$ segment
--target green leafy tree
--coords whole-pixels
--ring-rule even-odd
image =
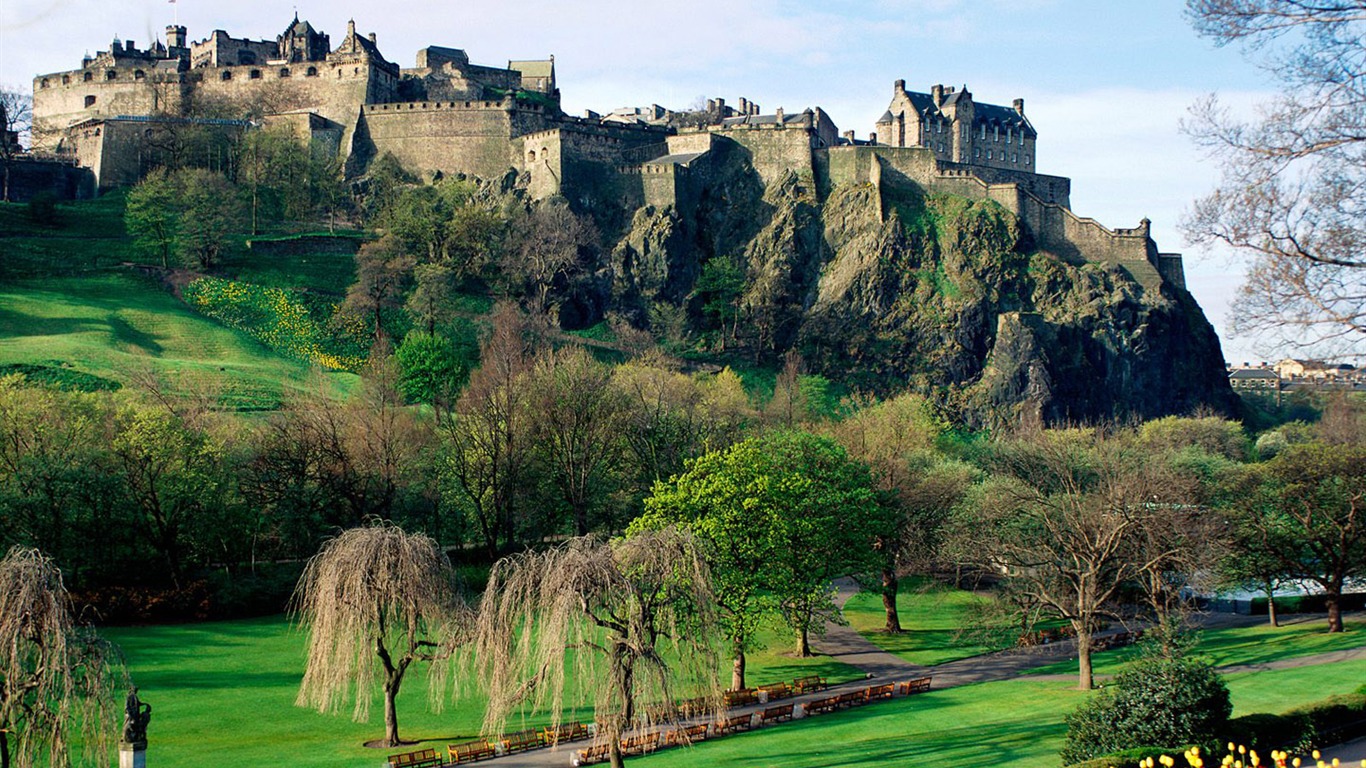
[[[718,602],[733,656],[732,687],[744,687],[746,654],[756,647],[756,633],[767,616],[785,608],[802,645],[802,634],[829,601],[829,578],[861,565],[873,542],[869,523],[881,519],[867,468],[850,460],[835,442],[803,432],[780,432],[740,442],[724,451],[709,453],[691,463],[686,473],[656,486],[643,515],[632,526],[632,530],[678,524],[689,526],[706,544]]]
[[[1246,498],[1230,504],[1244,552],[1280,564],[1276,570],[1291,578],[1313,582],[1323,591],[1327,605],[1329,632],[1344,632],[1341,616],[1341,596],[1348,581],[1366,574],[1366,445],[1327,445],[1314,443],[1290,446],[1267,464],[1249,505]]]
[[[149,174],[128,192],[125,213],[125,227],[140,250],[160,260],[163,269],[169,269],[171,256],[176,244],[179,224],[178,207],[179,196],[175,184],[164,169],[157,169]]]
[[[395,358],[399,371],[399,388],[407,402],[423,403],[441,406],[448,406],[468,378],[469,372],[464,360],[457,355],[451,343],[443,336],[415,330],[408,333],[395,352]]]
[[[342,311],[365,319],[371,326],[374,338],[378,340],[387,336],[384,320],[384,311],[399,304],[404,288],[411,276],[415,261],[398,238],[392,235],[386,235],[379,240],[367,243],[356,254],[357,278],[348,290]]]
[[[217,266],[229,235],[240,230],[244,223],[244,211],[236,189],[222,174],[200,169],[184,169],[174,174],[179,200],[179,219],[176,229],[177,252],[185,265],[207,270]]]

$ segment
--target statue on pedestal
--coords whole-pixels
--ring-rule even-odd
[[[141,702],[137,694],[137,686],[131,687],[126,700],[122,739],[124,743],[140,746],[145,749],[147,737],[146,733],[151,714],[151,705]]]

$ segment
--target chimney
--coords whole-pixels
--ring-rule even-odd
[[[905,79],[897,79],[894,84],[894,96],[901,95],[905,93]]]
[[[944,102],[944,86],[941,84],[937,84],[932,87],[931,91],[933,102],[937,108]]]
[[[869,143],[875,146],[878,142],[878,135],[875,131],[869,134]]]
[[[784,108],[780,107],[776,109],[776,123],[780,126],[784,125],[785,117]]]
[[[755,116],[760,115],[760,107],[757,103],[751,102],[750,105],[750,110],[749,114]]]
[[[739,97],[739,109],[741,114],[745,115],[749,114],[749,104],[748,99],[744,97]]]
[[[130,39],[125,41],[125,51],[131,53],[136,51],[136,47],[134,41]]]
[[[1021,98],[1016,98],[1013,102],[1013,108],[1019,115],[1024,116],[1024,100]]]
[[[843,132],[843,136],[851,145],[856,139],[856,133],[852,130],[848,130]]]
[[[724,99],[718,97],[716,100],[716,110],[719,116],[723,118],[726,117],[726,105]]]
[[[714,113],[717,111],[715,99],[708,99],[706,103],[706,108],[708,113]]]
[[[368,38],[372,45],[377,45],[377,37],[375,32],[368,33]]]
[[[354,19],[350,19],[348,23],[347,29],[348,37],[354,37],[356,33],[356,28],[355,24]]]

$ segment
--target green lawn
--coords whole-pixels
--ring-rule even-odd
[[[1358,615],[1344,618],[1345,633],[1327,634],[1325,620],[1294,619],[1279,628],[1264,623],[1249,627],[1207,629],[1200,632],[1197,653],[1218,667],[1258,664],[1326,652],[1351,649],[1366,646],[1366,617]],[[1113,674],[1119,671],[1140,652],[1137,647],[1132,646],[1096,654],[1094,660],[1094,671],[1098,674]],[[1076,661],[1065,661],[1038,668],[1032,674],[1077,674]]]
[[[148,762],[167,768],[219,768],[230,755],[232,764],[294,766],[348,766],[371,768],[382,762],[385,750],[366,749],[363,742],[383,736],[382,702],[375,700],[369,724],[352,722],[349,709],[338,715],[325,715],[293,706],[304,664],[304,637],[279,617],[254,620],[114,629],[103,633],[121,647],[142,696],[154,707]],[[405,738],[426,740],[443,750],[446,743],[477,736],[485,705],[465,680],[462,694],[439,714],[428,712],[424,671],[415,667],[399,699],[400,728]],[[800,660],[765,651],[750,658],[749,671],[755,682],[787,679],[804,674],[825,674],[840,681],[857,676],[853,670],[829,659]],[[544,722],[541,718],[527,721],[528,726]]]
[[[882,631],[885,624],[885,614],[880,593],[864,591],[852,598],[845,607],[845,616],[852,627],[877,646],[912,663],[929,666],[987,653],[1007,646],[992,643],[984,634],[964,632],[964,628],[973,626],[977,620],[976,610],[990,603],[990,596],[947,586],[931,580],[905,579],[902,584],[897,603],[901,623],[906,632],[890,636]]]
[[[285,392],[309,386],[313,373],[307,365],[278,356],[245,335],[198,315],[154,283],[131,274],[103,273],[80,278],[49,278],[0,283],[0,365],[15,363],[62,365],[121,382],[148,366],[174,383],[212,387],[225,407],[252,409],[276,407]],[[338,393],[350,390],[356,378],[348,374],[327,374],[326,380]]]

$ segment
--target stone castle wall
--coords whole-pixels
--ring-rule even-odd
[[[351,153],[363,157],[376,157],[391,153],[407,170],[430,178],[435,172],[447,175],[462,174],[493,178],[503,175],[508,169],[525,167],[520,142],[512,140],[545,128],[550,122],[545,110],[533,105],[522,105],[506,100],[459,102],[410,102],[364,106]]]

